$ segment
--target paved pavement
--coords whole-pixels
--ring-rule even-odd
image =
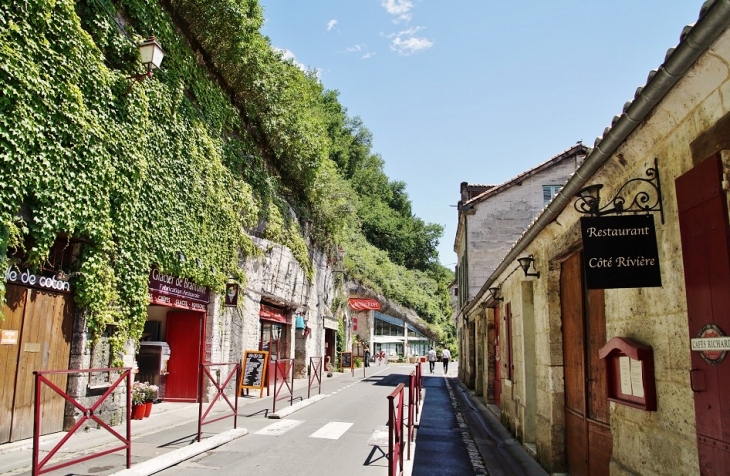
[[[435,475],[547,475],[502,426],[497,415],[462,385],[456,377],[458,363],[452,362],[449,375],[444,375],[439,365],[435,374],[429,374],[425,364],[423,377],[424,395],[414,444],[411,448],[411,461],[404,458],[406,475],[424,476]],[[247,434],[242,417],[271,408],[271,397],[260,399],[253,395],[239,398],[238,429],[233,429],[233,418],[227,418],[205,426],[202,441],[197,443],[198,404],[164,402],[154,405],[152,415],[145,420],[132,420],[132,468],[126,470],[126,451],[116,452],[47,473],[52,476],[71,475],[92,475],[146,476],[170,467]],[[96,454],[120,446],[120,442],[105,430],[91,429],[74,434],[52,460],[53,465],[79,456]],[[0,475],[30,475],[32,463],[32,440],[0,445]],[[286,402],[277,402],[277,414],[269,417],[284,418],[304,406],[316,405],[325,395],[306,399],[307,379],[297,379],[294,386],[296,395],[304,396],[291,407]],[[41,459],[45,457],[65,433],[41,437]],[[209,420],[230,411],[226,404],[220,404],[208,415]],[[114,428],[124,435],[124,426]],[[350,374],[333,373],[335,378]]]

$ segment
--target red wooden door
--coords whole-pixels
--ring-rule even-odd
[[[500,334],[501,313],[499,307],[495,307],[494,312],[495,339],[494,346],[495,351],[494,366],[494,404],[497,406],[501,406],[501,393],[502,389],[501,382],[501,357]]]
[[[200,368],[202,345],[203,313],[186,311],[167,312],[166,331],[166,340],[170,347],[171,356],[168,365],[168,374],[166,384],[165,400],[197,402],[198,394],[198,380]]]
[[[714,325],[726,335],[730,330],[730,234],[725,194],[721,188],[722,166],[719,157],[711,157],[677,179],[676,186],[687,304],[689,338],[698,338],[706,325]],[[699,352],[691,352],[692,378],[700,469],[701,475],[715,475],[726,474],[730,465],[730,381],[730,364],[727,358],[720,363],[711,358],[705,361]]]
[[[573,476],[609,474],[609,464],[612,451],[612,438],[610,430],[604,364],[598,357],[598,350],[606,343],[603,290],[585,291],[583,278],[581,253],[576,253],[562,264],[561,277],[561,299],[565,384],[565,406],[566,456],[569,473]]]

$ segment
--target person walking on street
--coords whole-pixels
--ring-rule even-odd
[[[365,345],[364,343],[364,365],[365,367],[369,367],[370,355],[370,350],[366,343]]]
[[[432,375],[434,372],[435,364],[437,356],[435,349],[432,346],[431,348],[428,352],[428,357],[430,372]]]
[[[444,348],[441,355],[442,359],[443,369],[444,374],[448,373],[448,366],[451,356],[450,352],[448,348]]]

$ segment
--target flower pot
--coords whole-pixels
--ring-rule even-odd
[[[146,402],[144,405],[145,408],[144,415],[145,418],[150,416],[152,409],[153,402]]]
[[[132,405],[131,415],[131,419],[136,420],[141,420],[144,418],[145,410],[145,405],[143,404]]]

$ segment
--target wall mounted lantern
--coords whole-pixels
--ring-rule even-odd
[[[533,272],[535,273],[530,273],[529,270],[531,266],[536,270],[534,264],[535,260],[532,254],[526,257],[518,258],[517,260],[524,273],[526,277],[535,277],[539,279],[540,275],[539,271]]]
[[[488,289],[491,294],[494,301],[502,301],[505,299],[504,298],[500,296],[500,287],[490,287]]]
[[[178,259],[180,263],[185,263],[186,259],[186,258],[183,252],[182,251],[178,251]]]
[[[276,324],[272,326],[272,336],[273,340],[278,341],[279,341],[281,334],[281,325],[277,324]]]
[[[602,184],[596,184],[585,187],[576,194],[577,199],[574,203],[574,208],[580,213],[598,217],[610,214],[621,214],[626,213],[639,214],[659,211],[662,225],[664,221],[661,187],[658,169],[658,159],[654,158],[654,167],[648,168],[645,172],[648,178],[635,178],[629,180],[621,186],[614,197],[601,208],[600,201],[600,190],[604,188]],[[635,194],[630,201],[625,195],[629,184],[640,187],[636,190],[631,190]]]
[[[141,82],[152,76],[152,68],[159,68],[159,67],[165,54],[156,38],[153,36],[140,43],[138,46],[141,62],[146,69],[146,71],[142,73],[128,77],[132,82],[125,93],[128,94],[135,82]]]

